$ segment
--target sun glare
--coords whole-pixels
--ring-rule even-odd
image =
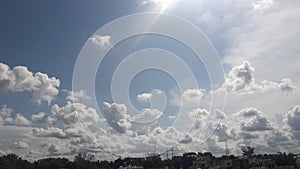
[[[175,6],[178,1],[179,0],[145,0],[144,2],[145,4],[149,3],[153,4],[157,7],[160,12],[164,12],[166,10]]]

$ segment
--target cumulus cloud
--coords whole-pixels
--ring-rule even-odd
[[[79,121],[85,123],[98,121],[101,119],[100,118],[96,110],[92,108],[90,108],[81,103],[72,103],[68,101],[64,106],[60,107],[60,106],[56,104],[52,106],[51,112],[59,117],[64,124],[69,125],[75,124],[79,122],[78,119]]]
[[[9,108],[5,105],[4,104],[1,108],[0,113],[0,117],[4,118],[11,117],[11,112],[12,114],[13,110],[12,108]]]
[[[101,47],[101,48],[106,49],[110,48],[112,46],[111,41],[111,36],[105,35],[106,36],[94,35],[88,39],[94,44]]]
[[[43,128],[33,128],[32,133],[34,135],[38,137],[50,137],[61,138],[61,139],[63,138],[67,138],[67,135],[66,134],[62,129],[54,127],[49,127],[45,129]]]
[[[77,92],[65,90],[62,90],[66,92],[67,92],[68,96],[67,94],[66,100],[72,101],[75,102],[79,102],[81,100],[91,99],[91,97],[87,95],[87,92],[83,90],[80,90]]]
[[[65,132],[68,136],[73,137],[81,137],[85,135],[85,131],[83,129],[80,125],[75,125],[77,126],[68,127],[70,128],[65,129]]]
[[[3,105],[0,111],[0,124],[3,123],[7,125],[25,126],[27,126],[31,125],[31,121],[30,121],[21,114],[19,113],[18,112],[14,118],[11,115],[14,110],[11,108],[9,108],[5,105]]]
[[[28,70],[28,68],[24,66],[17,66],[11,69],[8,65],[1,63],[0,64],[0,91],[18,92],[22,92],[27,91],[31,92],[33,97],[33,101],[40,105],[43,101],[47,101],[49,105],[50,103],[59,92],[58,88],[60,84],[60,81],[54,77],[49,78],[47,74],[42,73],[38,72],[34,74]]]
[[[250,88],[252,83],[253,83],[253,75],[254,69],[247,61],[242,64],[238,66],[233,67],[230,72],[229,72],[225,78],[225,83],[224,81],[223,87],[225,87],[227,91],[237,91],[246,90]]]
[[[137,100],[141,102],[148,102],[150,99],[152,95],[151,93],[141,93],[143,94],[138,94],[137,96]]]
[[[167,98],[165,94],[162,90],[158,89],[154,89],[149,93],[142,93],[137,95],[137,101],[150,104],[150,109],[156,109],[160,111],[164,111],[168,103],[166,102],[168,102]],[[143,110],[142,111],[143,113]]]
[[[268,145],[269,143],[270,147],[276,147],[280,145],[286,145],[288,141],[292,140],[291,137],[291,133],[285,131],[279,130],[275,130],[274,132],[266,137],[266,140],[268,140]]]
[[[225,80],[221,88],[220,88],[216,91],[220,91],[224,90],[228,92],[231,92],[245,94],[252,94],[255,92],[262,92],[272,90],[279,90],[286,94],[294,93],[292,92],[297,89],[297,88],[291,79],[285,78],[283,79],[279,82],[264,80],[260,82],[255,82],[254,77],[254,67],[251,66],[249,62],[245,61],[243,64],[233,67],[225,77]]]
[[[125,105],[123,104],[112,103],[112,104],[105,102],[103,104],[104,114],[107,121],[112,128],[121,133],[125,133],[131,126],[130,117],[131,116],[127,115],[127,109]]]
[[[241,123],[241,129],[244,131],[256,131],[271,130],[272,128],[270,123],[266,117],[258,116],[256,116],[256,117],[248,121],[245,121]]]
[[[218,109],[216,109],[213,111],[216,119],[226,119],[227,117],[227,115],[222,111]]]
[[[50,125],[55,125],[56,123],[56,119],[52,118],[54,117],[49,116],[45,113],[43,112],[41,112],[37,114],[33,114],[32,116],[32,120],[35,121],[36,121],[43,124]]]
[[[255,108],[245,108],[235,114],[235,116],[239,117],[243,117],[239,119],[241,120],[240,124],[241,130],[246,131],[259,131],[270,130],[273,128],[270,122],[266,116],[265,117],[264,113]]]
[[[260,113],[258,109],[254,108],[245,108],[235,114],[238,116],[248,117],[252,117],[258,115]]]
[[[292,92],[294,92],[292,91],[298,88],[294,85],[294,84],[291,79],[284,78],[286,79],[282,79],[280,83],[278,85],[281,90],[285,93],[288,94]]]
[[[186,135],[183,140],[182,139],[179,143],[185,144],[190,143],[193,141],[192,137],[190,135]]]
[[[31,122],[26,118],[22,115],[18,113],[18,115],[17,113],[14,121],[15,126],[16,125],[25,126],[27,126],[31,125]]]
[[[203,96],[205,94],[205,90],[203,89],[186,89],[183,93],[183,100],[189,102],[199,102],[199,101]]]
[[[193,118],[194,119],[200,117],[206,116],[210,113],[205,109],[203,109],[197,108],[199,109],[195,109],[188,113],[189,117]]]
[[[129,133],[136,134],[136,136],[152,137],[152,135],[160,131],[164,131],[161,129],[157,128],[151,131],[151,127],[155,124],[157,123],[161,116],[163,116],[163,112],[160,111],[156,109],[152,109],[148,108],[142,109],[140,113],[133,116],[128,115],[126,106],[124,104],[110,103],[105,102],[103,103],[104,115],[106,119],[106,120],[111,127],[118,132],[130,135],[132,135]],[[108,133],[112,134],[111,132]],[[131,137],[133,136],[128,136]]]
[[[19,149],[28,149],[31,147],[28,145],[29,144],[23,141],[18,141],[13,143],[14,148]]]
[[[206,92],[205,89],[185,89],[182,94],[181,96],[175,93],[171,93],[172,96],[173,94],[173,98],[170,102],[172,105],[181,106],[188,108],[193,108],[191,109],[198,107],[201,99],[202,99]]]
[[[288,110],[286,114],[285,113],[285,118],[284,120],[287,125],[292,129],[290,130],[299,131],[300,131],[300,107],[298,104],[296,107],[295,105],[292,109]]]
[[[138,114],[132,117],[133,121],[137,123],[148,123],[146,124],[150,123],[157,122],[162,115],[163,117],[163,112],[160,111],[156,109],[152,109],[146,108],[145,109],[141,109],[143,110]]]
[[[203,127],[207,124],[205,120],[205,119],[209,114],[209,113],[206,109],[202,109],[198,108],[193,110],[188,113],[188,116],[194,123],[192,127],[196,130],[203,129]]]

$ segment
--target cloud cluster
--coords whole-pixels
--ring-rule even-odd
[[[157,122],[158,119],[162,116],[163,116],[163,112],[160,111],[156,109],[152,109],[146,108],[145,109],[141,109],[143,110],[138,114],[132,117],[133,121],[136,123],[142,123],[147,124]]]
[[[235,66],[229,71],[225,77],[225,80],[221,88],[217,89],[220,91],[223,91],[236,93],[247,94],[251,94],[255,92],[262,92],[270,90],[279,90],[286,94],[291,94],[294,90],[298,89],[292,81],[293,80],[285,78],[278,82],[264,80],[260,82],[256,82],[254,78],[254,70],[255,70],[248,61],[246,61],[240,65],[236,66]]]
[[[224,10],[229,8],[233,10],[220,11],[220,15],[224,16],[228,19],[227,23],[238,23],[238,26],[233,24],[226,27],[226,35],[227,41],[230,45],[227,49],[225,58],[223,59],[225,63],[232,65],[236,65],[245,60],[247,60],[252,63],[260,74],[256,78],[260,80],[268,78],[272,80],[276,80],[279,78],[288,77],[297,80],[297,76],[299,73],[298,65],[299,61],[299,49],[297,44],[299,44],[300,27],[299,18],[300,9],[298,8],[300,4],[298,0],[292,0],[287,3],[281,1],[265,0],[257,0],[257,1],[245,3],[235,3],[228,1],[230,3],[225,3]],[[235,8],[242,6],[244,8]],[[227,17],[225,16],[235,16],[233,17]],[[272,18],[279,18],[275,20]]]
[[[55,125],[56,123],[56,119],[55,119],[52,117],[43,112],[39,112],[41,113],[35,114],[32,115],[32,120],[35,121],[36,121],[43,124],[50,125]]]
[[[98,121],[100,117],[95,109],[87,107],[87,106],[81,103],[72,103],[68,101],[65,105],[61,107],[58,105],[57,104],[53,105],[51,110],[52,114],[57,115],[60,120],[66,125],[72,125],[77,124],[79,123],[79,119],[81,123],[89,122],[93,122]]]
[[[56,127],[49,127],[45,129],[43,128],[33,128],[32,133],[34,135],[40,137],[52,137],[59,138],[63,139],[68,137],[65,132],[61,129]]]
[[[11,69],[8,65],[1,63],[0,64],[0,91],[18,92],[22,92],[26,91],[31,92],[33,97],[33,101],[40,105],[43,101],[47,101],[49,105],[50,103],[59,92],[58,88],[60,84],[60,82],[57,78],[53,77],[49,78],[47,74],[42,73],[38,72],[34,74],[28,70],[28,68],[24,66],[17,66]]]
[[[31,147],[28,145],[29,144],[23,141],[17,141],[13,143],[14,148],[19,149],[28,149]]]
[[[160,111],[156,109],[145,108],[141,110],[138,114],[132,116],[128,114],[127,113],[127,108],[124,104],[110,103],[105,102],[103,103],[104,115],[106,120],[109,125],[118,132],[123,133],[127,132],[130,129],[135,131],[139,133],[147,133],[150,127],[157,123],[159,119],[163,116],[163,112]]]
[[[123,104],[112,103],[112,104],[105,102],[103,103],[104,115],[106,119],[109,124],[109,125],[117,131],[121,133],[125,133],[131,126],[130,118],[128,114],[127,116],[127,109],[125,105]]]
[[[19,113],[17,113],[15,117],[12,117],[13,108],[9,108],[5,105],[4,104],[0,110],[0,124],[12,125],[21,126],[27,126],[31,125],[31,121],[30,121],[21,114]]]
[[[248,132],[257,131],[271,130],[272,128],[271,124],[267,117],[260,111],[255,108],[245,108],[235,114],[241,121],[240,122],[240,126],[242,131],[250,131]],[[243,118],[240,118],[241,117]]]
[[[174,127],[163,128],[158,126],[151,129],[144,133],[137,134],[128,131],[133,129],[122,125],[122,122],[115,124],[125,128],[127,132],[122,134],[114,132],[111,130],[105,130],[98,126],[88,125],[92,132],[88,138],[80,125],[69,125],[64,129],[58,127],[34,128],[31,129],[31,134],[37,138],[45,140],[48,144],[40,147],[50,155],[62,154],[66,155],[70,153],[69,150],[72,150],[70,155],[84,150],[94,152],[97,156],[98,152],[100,156],[104,153],[103,149],[115,153],[119,153],[123,155],[127,154],[133,156],[139,156],[145,153],[153,151],[154,144],[158,150],[165,150],[174,147],[178,152],[191,151],[210,151],[217,154],[224,151],[224,141],[226,138],[229,143],[229,148],[232,153],[239,153],[239,146],[234,146],[245,144],[255,146],[273,146],[275,152],[278,147],[285,148],[284,146],[288,141],[291,145],[291,136],[285,131],[280,130],[279,126],[275,126],[263,112],[255,108],[245,108],[231,115],[229,115],[219,110],[211,112],[205,109],[195,109],[188,114],[190,118],[195,119],[200,124],[194,123],[195,127],[187,133],[179,130]],[[295,106],[293,109],[289,110],[286,116],[286,125],[293,126],[293,130],[298,130],[295,125],[297,124],[297,115],[300,106]],[[126,117],[126,107],[115,103],[110,104],[106,103],[106,108],[111,113],[121,113]],[[34,139],[28,136],[21,141],[23,142],[14,141],[14,148],[24,149],[28,147],[34,150],[35,146],[31,145],[29,139]],[[43,121],[44,113],[38,113],[36,119]],[[125,123],[130,122],[132,126],[132,121],[126,121]],[[49,140],[53,140],[49,145]],[[68,107],[66,104],[64,107]]]
[[[295,106],[289,110],[287,112],[285,115],[285,120],[284,118],[285,123],[289,126],[291,130],[296,131],[300,131],[300,106],[298,105],[296,106]]]

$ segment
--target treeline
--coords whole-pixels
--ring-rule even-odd
[[[3,169],[65,169],[117,169],[121,166],[143,166],[144,169],[156,168],[160,168],[168,166],[177,169],[181,168],[188,169],[192,164],[197,154],[195,153],[186,153],[181,156],[176,156],[171,159],[167,159],[163,160],[159,156],[155,156],[144,158],[128,158],[122,159],[120,158],[114,161],[96,161],[94,155],[89,153],[80,153],[74,157],[74,161],[64,158],[51,158],[41,159],[34,162],[30,162],[22,158],[15,154],[8,154],[0,157],[0,168]],[[278,154],[273,154],[255,155],[251,158],[264,159],[270,159],[274,160],[277,166],[295,166],[295,155],[291,153],[288,154],[284,153],[276,153]],[[232,155],[228,157],[224,156],[219,158],[238,158]],[[213,155],[210,153],[206,153],[206,155]]]
[[[260,154],[252,156],[258,159],[270,159],[274,160],[277,166],[295,166],[296,162],[296,157],[298,156],[292,153],[283,153],[279,152],[276,154],[266,154],[262,155]]]

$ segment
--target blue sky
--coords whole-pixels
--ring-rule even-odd
[[[59,156],[71,157],[78,152],[90,151],[106,159],[114,158],[114,154],[140,156],[152,151],[155,145],[160,153],[174,146],[177,152],[194,151],[210,151],[218,155],[224,154],[224,138],[229,144],[230,153],[240,154],[240,148],[249,145],[256,147],[257,153],[284,151],[294,151],[299,154],[300,107],[299,50],[300,25],[298,21],[300,14],[299,1],[291,0],[283,2],[275,0],[253,0],[245,2],[234,0],[192,0],[188,1],[180,0],[108,0],[98,1],[2,1],[0,7],[0,131],[0,155],[13,152],[29,159],[40,157]],[[104,53],[102,63],[97,62]],[[145,32],[135,34],[135,30]],[[125,37],[130,32],[133,36]]]

